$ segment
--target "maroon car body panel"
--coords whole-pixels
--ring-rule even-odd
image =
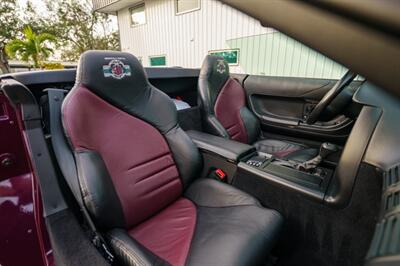
[[[44,223],[42,205],[38,183],[31,165],[23,131],[22,123],[20,118],[19,111],[13,108],[4,94],[0,93],[0,206],[0,265],[4,266],[17,265],[53,265],[53,257],[49,240]]]

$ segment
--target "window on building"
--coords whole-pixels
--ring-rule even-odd
[[[229,49],[231,50],[227,50],[209,51],[210,56],[211,55],[222,56],[227,61],[229,65],[238,65],[239,63],[239,49]]]
[[[200,8],[200,0],[175,0],[176,4],[176,14],[180,14],[189,12],[197,10],[201,9]]]
[[[145,4],[143,3],[138,5],[137,5],[129,9],[130,13],[131,21],[131,26],[135,26],[144,24],[146,23]]]
[[[150,66],[166,66],[166,57],[165,55],[162,55],[158,56],[151,56],[149,57],[150,61]]]

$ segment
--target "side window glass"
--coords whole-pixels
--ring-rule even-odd
[[[237,72],[258,75],[294,77],[311,78],[338,79],[344,74],[347,69],[334,61],[316,51],[278,31],[273,31],[269,33],[253,36],[249,36],[228,40],[227,46],[240,50],[239,68],[232,68],[231,72]]]

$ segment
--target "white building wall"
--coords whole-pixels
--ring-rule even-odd
[[[166,55],[166,66],[177,66],[193,68],[199,68],[205,55],[211,50],[232,49],[239,48],[239,65],[230,67],[232,73],[241,73],[280,76],[284,76],[339,79],[347,69],[332,60],[271,28],[262,27],[258,21],[216,0],[201,0],[201,9],[179,15],[175,15],[175,0],[145,0],[146,24],[132,27],[130,17],[129,7],[118,11],[118,20],[121,42],[121,50],[130,52],[141,58],[144,66],[150,66],[149,56]]]
[[[146,17],[146,24],[133,27],[130,24],[130,19],[129,8],[122,9],[118,13],[118,18],[121,40],[121,50],[130,52],[137,56],[142,58],[142,62],[144,66],[149,66],[149,56],[160,55],[166,55],[167,66],[177,66],[197,68],[201,66],[202,60],[209,50],[213,50],[228,49],[226,40],[235,39],[245,36],[264,34],[272,31],[272,29],[262,27],[259,22],[248,16],[218,1],[212,0],[202,0],[200,10],[195,11],[179,15],[175,15],[175,5],[174,0],[151,0],[145,1]],[[231,66],[231,72],[242,72],[241,67]]]

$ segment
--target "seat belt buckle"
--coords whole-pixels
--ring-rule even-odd
[[[217,168],[219,169],[217,169],[214,171],[214,175],[215,175],[217,179],[223,182],[227,182],[227,176],[225,172],[221,169]]]

